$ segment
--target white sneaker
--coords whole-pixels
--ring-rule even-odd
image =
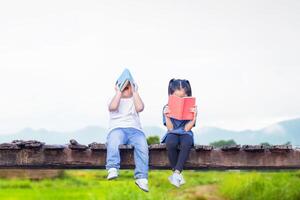
[[[168,177],[170,178],[168,178],[171,184],[177,187],[180,187],[180,182],[181,178],[180,174],[174,172],[171,176]]]
[[[182,185],[186,183],[186,181],[184,179],[182,174],[180,174],[180,185]]]
[[[110,180],[114,179],[118,177],[118,170],[115,168],[111,168],[108,170],[108,174],[107,179]]]
[[[148,184],[148,180],[144,178],[140,178],[142,179],[136,179],[135,184],[142,190],[146,192],[149,192]]]

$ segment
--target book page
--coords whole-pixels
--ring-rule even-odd
[[[191,112],[192,107],[193,109],[195,105],[195,98],[193,97],[186,97],[185,99],[184,97],[184,102],[182,114],[182,119],[185,120],[192,120],[194,116],[194,114],[195,113]]]
[[[176,96],[174,95],[170,95],[172,96],[169,96],[168,106],[170,111],[169,117],[181,120],[182,118],[182,113],[183,109],[184,99]]]

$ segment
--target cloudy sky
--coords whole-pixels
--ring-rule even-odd
[[[114,93],[114,83],[124,67],[128,67],[139,85],[141,95],[146,105],[146,110],[140,115],[143,125],[161,126],[161,108],[167,100],[167,83],[172,77],[189,79],[199,107],[199,126],[215,126],[237,130],[261,128],[277,121],[300,116],[300,57],[300,1],[276,1],[272,0],[226,1],[164,1],[114,1],[110,0],[80,1],[53,0],[49,1],[13,1],[0,1],[0,134],[11,133],[27,127],[64,131],[71,131],[90,125],[94,125],[107,127],[108,120],[107,101]]]

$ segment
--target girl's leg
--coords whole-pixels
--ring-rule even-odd
[[[166,139],[166,144],[167,152],[170,164],[172,168],[172,170],[176,170],[175,169],[177,163],[178,155],[178,153],[179,135],[174,134],[170,133],[168,133]]]
[[[106,165],[106,169],[114,168],[119,169],[120,167],[120,160],[119,145],[121,144],[125,144],[125,134],[123,130],[119,128],[118,129],[114,129],[108,134],[107,139],[107,152]]]
[[[191,135],[183,134],[185,135],[180,135],[180,149],[177,162],[175,168],[175,170],[182,171],[185,163],[188,158],[190,150],[191,150],[193,143],[193,139]]]
[[[134,146],[134,155],[135,167],[135,171],[134,175],[136,179],[147,179],[148,177],[148,173],[149,165],[148,167],[149,162],[148,147],[147,141],[144,133],[141,131],[137,129],[133,128],[128,128],[127,127],[126,132],[128,135],[128,143]]]

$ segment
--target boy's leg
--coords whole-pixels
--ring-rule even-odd
[[[172,168],[172,170],[175,170],[175,167],[177,163],[178,157],[178,149],[179,139],[179,135],[174,134],[170,133],[168,133],[166,139],[166,144],[167,152],[170,164]]]
[[[182,171],[185,163],[188,158],[190,151],[193,145],[193,139],[191,135],[185,134],[184,135],[180,135],[180,149],[176,166],[175,165],[175,170]]]
[[[106,165],[106,169],[114,168],[119,169],[120,167],[120,157],[119,146],[120,144],[124,144],[126,142],[125,139],[125,134],[123,130],[119,128],[118,129],[114,129],[108,134],[107,139],[107,150]]]
[[[144,133],[138,129],[130,128],[129,130],[128,128],[129,134],[128,139],[128,143],[134,146],[134,150],[135,170],[135,175],[134,175],[136,179],[147,179],[148,177],[149,161],[148,146],[146,138]]]

